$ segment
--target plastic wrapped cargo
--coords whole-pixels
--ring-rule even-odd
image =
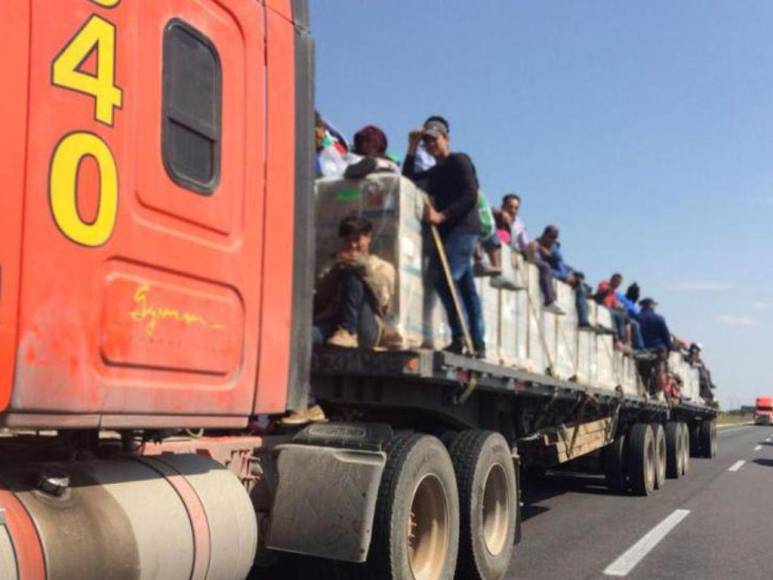
[[[685,360],[683,355],[679,352],[672,352],[669,356],[668,366],[671,372],[676,374],[681,378],[682,382],[681,394],[683,399],[701,403],[698,370]]]
[[[616,351],[614,356],[615,360],[615,376],[618,385],[622,387],[623,393],[627,396],[635,396],[640,395],[638,384],[636,377],[637,375],[635,362],[631,356],[624,355],[621,351]]]
[[[578,324],[575,300],[574,289],[564,282],[557,281],[557,304],[563,310],[565,314],[557,317],[556,356],[555,373],[558,378],[564,379],[577,378],[578,374]]]
[[[374,225],[372,252],[393,264],[396,270],[396,295],[387,317],[388,330],[393,337],[390,346],[397,348],[430,348],[438,350],[447,346],[451,339],[446,313],[435,292],[425,287],[427,259],[426,252],[432,242],[421,225],[423,194],[412,182],[395,174],[373,174],[361,180],[321,179],[316,187],[317,230],[317,273],[329,264],[340,246],[337,232],[340,219],[353,214],[367,217]],[[521,291],[491,286],[491,278],[479,278],[475,281],[483,309],[488,362],[514,366],[542,374],[550,367],[555,376],[600,388],[613,389],[620,386],[627,395],[641,395],[641,387],[634,359],[615,350],[613,335],[578,331],[574,292],[567,284],[556,282],[557,302],[565,314],[560,316],[544,311],[537,268],[507,246],[502,248],[503,275],[515,287],[523,286]],[[670,368],[681,376],[683,397],[699,402],[698,372],[678,354],[672,354]],[[589,301],[589,319],[592,324],[614,330],[610,311]]]
[[[600,334],[596,336],[596,353],[597,369],[595,379],[600,387],[613,389],[619,384],[616,377],[615,368],[615,360],[614,339],[612,335],[606,334]],[[596,313],[596,325],[609,329],[613,329],[611,314],[607,308],[602,307],[598,307]]]
[[[441,350],[450,344],[452,339],[450,327],[447,318],[444,307],[433,291],[425,291],[424,299],[428,303],[429,317],[429,322],[424,324],[424,339],[421,346],[435,350]]]
[[[515,319],[514,323],[515,327],[514,331],[515,337],[515,365],[526,368],[528,361],[528,341],[529,319],[529,288],[527,264],[522,255],[516,252],[511,252],[511,259],[515,269],[516,281],[524,290],[516,292],[514,297],[515,307]]]
[[[518,318],[517,301],[519,294],[524,294],[524,291],[500,290],[500,313],[501,321],[499,326],[498,355],[503,365],[516,366],[518,362],[517,342]]]
[[[579,383],[586,384],[593,384],[595,381],[597,366],[596,347],[596,333],[588,331],[582,331],[578,333],[578,349],[577,378]],[[589,320],[592,324],[596,319],[596,313],[597,307],[596,303],[592,301],[587,302],[588,308]]]
[[[527,324],[525,369],[538,373],[544,373],[549,364],[546,354],[546,340],[542,326],[542,302],[538,280],[538,269],[532,264],[525,262],[525,268],[527,272],[527,300],[526,304]]]
[[[495,288],[491,286],[489,277],[476,278],[475,283],[481,302],[485,329],[484,339],[486,344],[486,360],[497,364],[500,362],[498,352],[500,318],[499,299],[501,290]]]
[[[353,214],[365,217],[371,221],[374,227],[371,252],[391,263],[396,271],[395,297],[386,318],[387,331],[392,338],[390,345],[400,348],[416,348],[421,346],[424,338],[423,270],[422,214],[423,208],[422,193],[412,182],[396,174],[371,174],[362,180],[351,180],[332,178],[321,179],[316,181],[316,274],[329,266],[340,247],[340,241],[337,234],[340,221],[345,217]]]

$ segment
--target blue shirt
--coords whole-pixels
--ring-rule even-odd
[[[557,280],[565,280],[569,275],[573,273],[573,269],[564,262],[560,247],[560,243],[556,241],[551,248],[551,257],[547,260],[551,267],[553,275]]]
[[[652,310],[653,309],[642,309],[638,316],[642,336],[645,347],[649,349],[656,349],[670,351],[672,346],[671,334],[663,317]]]
[[[634,302],[630,300],[623,294],[619,292],[616,292],[616,296],[618,300],[626,309],[628,313],[630,318],[637,320],[639,313],[639,309]]]

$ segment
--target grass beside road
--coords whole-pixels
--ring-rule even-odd
[[[718,416],[717,425],[731,425],[735,424],[748,423],[752,421],[752,414],[742,413],[720,413]]]

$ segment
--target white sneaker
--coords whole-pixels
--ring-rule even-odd
[[[551,313],[557,315],[565,315],[565,312],[558,306],[554,303],[549,304],[551,305],[544,305],[543,307],[543,311]]]
[[[340,326],[331,337],[327,340],[327,344],[331,346],[335,346],[343,348],[358,348],[358,339],[356,335],[352,334],[347,330]]]

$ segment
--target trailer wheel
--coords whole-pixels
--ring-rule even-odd
[[[712,458],[716,456],[718,448],[716,421],[712,419],[713,420],[705,420],[701,422],[699,430],[699,435],[701,456],[707,458]]]
[[[469,430],[460,433],[451,444],[450,453],[457,479],[461,512],[460,529],[459,560],[457,566],[457,577],[463,578],[498,579],[506,574],[513,553],[517,519],[518,494],[516,476],[510,447],[502,435],[491,431]]]
[[[683,448],[683,440],[681,436],[680,422],[670,421],[665,424],[666,448],[666,474],[668,478],[677,479],[681,476],[683,471],[682,466],[684,457]]]
[[[655,441],[656,457],[655,488],[660,490],[663,486],[666,478],[666,461],[667,455],[665,431],[662,424],[658,423],[653,425]]]
[[[602,455],[606,483],[610,490],[617,494],[625,494],[627,487],[627,475],[625,450],[626,440],[626,434],[621,431],[615,438],[611,444],[603,448]]]
[[[401,434],[392,439],[386,447],[387,459],[379,489],[370,552],[366,565],[366,577],[384,579],[449,580],[453,578],[458,549],[459,527],[459,502],[454,469],[445,446],[436,437],[420,434]]]
[[[690,440],[689,429],[687,423],[680,423],[681,427],[683,461],[682,462],[682,475],[686,475],[689,471],[690,461]]]
[[[646,496],[651,494],[654,490],[655,482],[656,460],[655,439],[652,428],[647,423],[637,423],[632,428],[629,435],[629,471],[632,490],[638,495]]]
[[[701,433],[701,423],[691,422],[693,423],[688,423],[688,427],[690,439],[690,453],[691,457],[702,457]]]

